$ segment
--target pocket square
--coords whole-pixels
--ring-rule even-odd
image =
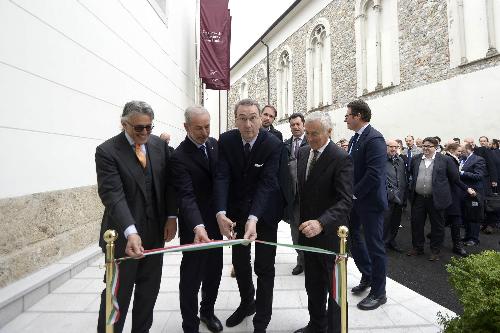
[[[263,166],[265,164],[257,164],[257,163],[253,165],[258,168],[259,168]]]

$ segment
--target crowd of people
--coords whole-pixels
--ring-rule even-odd
[[[491,234],[497,230],[500,220],[497,203],[493,202],[490,208],[488,199],[498,202],[495,197],[498,193],[498,179],[500,168],[500,141],[496,139],[491,140],[485,136],[479,137],[479,145],[470,137],[464,139],[454,138],[443,145],[438,136],[423,139],[408,135],[405,139],[406,146],[400,139],[387,140],[387,188],[389,207],[385,214],[384,231],[384,240],[386,248],[398,252],[404,252],[395,240],[399,229],[403,210],[407,209],[411,215],[412,247],[407,256],[423,255],[424,236],[423,227],[428,216],[432,231],[425,236],[430,239],[431,255],[428,260],[437,261],[444,237],[445,227],[450,228],[453,252],[461,256],[468,256],[465,247],[478,245],[480,241],[480,231],[486,234]],[[438,165],[439,160],[447,161],[443,168],[446,172],[433,172],[433,167],[428,172],[428,182],[424,182],[426,175],[419,174],[421,165],[413,166],[417,161],[430,159]],[[336,145],[347,150],[346,139],[340,139]],[[425,200],[429,195],[437,199]],[[448,157],[447,159],[442,159],[440,155]],[[461,233],[463,227],[465,232]]]
[[[254,241],[276,242],[278,223],[283,220],[290,224],[292,243],[334,251],[339,249],[338,226],[347,225],[350,231],[350,253],[362,275],[360,282],[350,292],[360,295],[370,290],[356,306],[362,310],[373,310],[386,303],[386,249],[401,251],[396,239],[403,208],[411,209],[412,248],[408,255],[423,255],[425,239],[424,225],[428,215],[431,225],[430,240],[432,261],[438,261],[446,224],[451,226],[454,252],[466,256],[463,245],[473,246],[479,243],[479,225],[485,223],[484,232],[490,232],[499,219],[495,213],[487,213],[483,219],[485,197],[496,191],[500,158],[497,141],[493,140],[491,150],[485,137],[480,138],[481,147],[476,147],[472,139],[465,139],[463,145],[453,141],[441,147],[439,137],[428,137],[422,140],[407,136],[405,148],[399,140],[385,140],[383,135],[370,125],[371,109],[363,100],[352,101],[346,106],[345,124],[354,133],[350,140],[331,141],[333,126],[329,113],[317,111],[308,114],[294,113],[288,118],[292,136],[283,142],[283,134],[273,127],[277,109],[269,105],[262,108],[253,99],[243,99],[234,106],[235,128],[220,135],[219,140],[210,137],[210,113],[202,106],[188,107],[184,112],[186,137],[175,150],[167,144],[171,137],[165,133],[159,137],[152,135],[154,112],[146,102],[134,101],[125,104],[121,118],[122,132],[97,147],[95,155],[99,195],[105,207],[100,236],[108,229],[115,229],[120,236],[115,245],[115,257],[128,256],[139,259],[120,263],[120,282],[117,299],[121,314],[114,327],[116,332],[122,332],[133,292],[132,332],[148,332],[153,322],[153,310],[160,287],[163,260],[161,255],[144,256],[144,251],[160,247],[174,238],[178,231],[181,244],[202,243],[224,239],[246,239],[250,245],[232,246],[232,262],[240,296],[240,305],[225,321],[227,327],[237,326],[247,317],[253,315],[253,332],[265,332],[272,316],[276,247]],[[222,248],[184,252],[180,268],[179,298],[183,332],[199,332],[200,321],[212,332],[222,332],[223,325],[214,312],[223,266]],[[309,322],[294,333],[340,332],[340,306],[334,301],[332,277],[334,261],[330,255],[298,250],[293,275],[304,273],[308,300]],[[102,291],[97,332],[106,332],[105,310],[106,296]],[[252,278],[251,246],[255,246],[253,270],[257,276],[256,287]],[[462,223],[467,230],[461,238]]]

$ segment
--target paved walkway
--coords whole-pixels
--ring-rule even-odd
[[[31,332],[42,333],[95,332],[100,292],[104,286],[102,281],[104,272],[102,266],[105,259],[102,258],[84,270],[0,329],[0,333]],[[389,279],[387,283],[388,303],[374,311],[361,311],[356,308],[356,304],[361,300],[362,296],[353,296],[348,292],[349,312],[349,332],[383,333],[435,333],[440,331],[436,317],[438,311],[454,315],[451,311]],[[276,266],[276,276],[272,319],[267,332],[291,332],[306,325],[308,320],[307,297],[304,287],[304,275],[292,276],[291,271],[295,264],[295,251],[282,247],[277,249]],[[154,322],[151,332],[164,332],[173,333],[182,332],[178,295],[179,269],[181,254],[165,255],[161,288],[156,305]],[[235,279],[230,277],[230,249],[225,247],[223,276],[216,305],[216,314],[223,323],[239,304],[239,296]],[[351,259],[348,266],[348,285],[349,289],[359,282],[360,274]],[[243,323],[233,328],[224,327],[224,332],[253,332],[251,319],[247,318]],[[288,225],[281,221],[278,236],[278,242],[292,243]],[[128,315],[124,332],[130,332],[130,314]],[[199,332],[209,332],[202,323]]]

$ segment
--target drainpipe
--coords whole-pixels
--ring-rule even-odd
[[[267,104],[270,105],[271,105],[270,100],[270,72],[269,53],[269,47],[263,40],[259,41],[264,45],[265,45],[267,54],[266,56],[267,62]]]

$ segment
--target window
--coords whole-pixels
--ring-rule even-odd
[[[240,84],[240,93],[239,91],[240,96],[240,100],[248,98],[248,83],[246,79],[242,79],[242,82]]]
[[[398,38],[399,34],[397,0],[358,0],[356,4],[356,19],[355,23],[356,37],[356,59],[357,79],[358,85],[357,90],[359,96],[366,93],[399,84],[400,80],[399,57],[399,42]]]
[[[281,54],[278,60],[277,71],[277,105],[278,119],[286,118],[289,114],[293,113],[293,108],[292,79],[292,65],[289,50],[284,50]]]
[[[167,27],[168,25],[168,20],[169,8],[168,0],[147,0],[150,5],[155,11],[158,16],[163,22]]]
[[[307,89],[307,103],[308,109],[312,109],[332,104],[331,70],[330,31],[328,21],[321,18],[310,33],[306,43]]]
[[[493,0],[448,0],[448,22],[449,34],[450,56],[450,66],[455,67],[466,64],[469,62],[491,56],[498,53],[497,46],[500,42],[500,5],[499,1]]]

